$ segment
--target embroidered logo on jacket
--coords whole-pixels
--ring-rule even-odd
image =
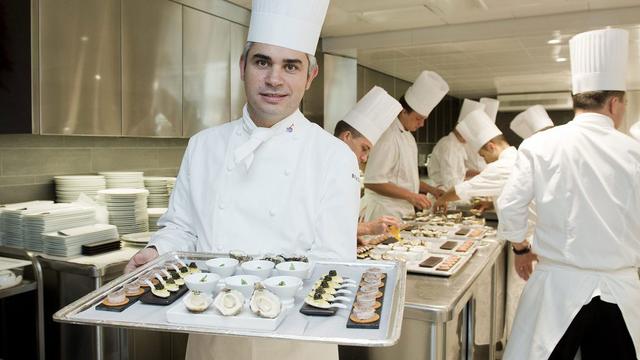
[[[355,181],[356,179],[356,182],[360,183],[360,177],[357,175],[353,173],[352,172],[352,177]]]

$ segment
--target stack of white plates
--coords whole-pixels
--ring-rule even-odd
[[[35,251],[43,251],[44,247],[42,234],[49,232],[89,225],[92,225],[96,223],[94,208],[70,205],[66,206],[42,210],[29,210],[22,214],[22,223],[24,248]],[[60,205],[69,205],[67,204],[57,204]]]
[[[148,208],[149,230],[149,231],[154,232],[160,229],[157,223],[159,219],[167,210],[167,208]]]
[[[104,176],[100,175],[71,175],[67,176],[54,176],[55,187],[57,200],[58,202],[67,203],[75,201],[81,193],[82,193],[94,199],[100,189],[101,190],[106,189],[106,181]]]
[[[168,187],[168,177],[144,177],[144,181],[145,187],[149,192],[148,203],[148,207],[153,208],[164,208],[168,207],[169,196]]]
[[[170,196],[175,186],[176,182],[176,178],[174,177],[169,177],[167,181],[167,185],[168,193]]]
[[[2,230],[2,239],[4,245],[23,248],[23,228],[22,224],[23,218],[23,214],[29,211],[37,209],[50,209],[58,207],[70,206],[66,204],[55,204],[51,201],[33,201],[35,202],[6,205],[0,215],[0,227]]]
[[[118,239],[118,234],[116,226],[107,224],[95,224],[91,225],[71,228],[43,234],[44,246],[44,252],[50,255],[66,257],[80,255],[82,245],[95,242],[114,239]]]
[[[117,226],[119,234],[128,234],[148,231],[147,197],[149,192],[145,189],[119,189],[115,188],[98,191],[99,200],[105,204],[109,213],[109,223]]]
[[[99,174],[104,176],[106,180],[106,185],[107,189],[118,188],[125,188],[144,189],[143,172],[99,172]]]
[[[126,247],[137,248],[141,248],[145,247],[150,239],[154,232],[143,232],[141,233],[135,233],[123,235],[120,237],[122,245]]]

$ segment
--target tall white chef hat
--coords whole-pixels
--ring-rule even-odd
[[[484,98],[480,98],[480,103],[485,105],[485,111],[491,120],[495,123],[499,107],[499,101],[495,99],[491,98],[487,98],[483,97]]]
[[[406,92],[404,96],[407,103],[414,111],[426,117],[444,97],[449,90],[449,86],[443,78],[435,72],[427,71],[423,71],[409,88]]]
[[[323,23],[330,0],[253,0],[250,23],[247,41],[263,43],[282,47],[314,55]]]
[[[485,112],[483,109],[478,109],[469,113],[457,124],[456,129],[465,139],[473,152],[478,152],[485,144],[495,137],[502,134],[502,133]]]
[[[368,139],[374,145],[380,137],[398,115],[402,109],[402,105],[382,88],[375,85],[349,112],[345,117],[344,121],[355,129]]]
[[[510,128],[519,136],[524,139],[543,129],[554,125],[553,121],[552,121],[542,105],[535,105],[530,107],[523,112],[519,113],[510,123]]]
[[[631,127],[629,130],[631,136],[635,138],[636,140],[640,141],[640,120],[633,125]]]
[[[465,98],[462,105],[458,119],[458,123],[462,121],[468,114],[476,110],[485,110],[485,105],[479,102]]]
[[[605,29],[586,32],[575,35],[570,41],[571,70],[572,74],[573,94],[577,94],[592,91],[615,90],[626,91],[626,74],[628,58],[628,50],[629,36],[627,30],[617,29]]]

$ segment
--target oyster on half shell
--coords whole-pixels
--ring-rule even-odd
[[[251,311],[261,317],[268,318],[275,318],[281,313],[281,302],[278,296],[268,290],[260,283],[256,283],[250,301],[250,307]]]
[[[231,289],[225,288],[215,298],[213,303],[215,307],[222,315],[227,316],[232,316],[236,315],[240,313],[243,307],[244,303],[244,296],[239,291]]]
[[[183,300],[184,304],[189,311],[197,313],[205,311],[212,303],[212,296],[209,294],[204,294],[198,291],[191,291]]]

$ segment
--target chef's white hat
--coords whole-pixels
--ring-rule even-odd
[[[519,136],[524,139],[543,129],[554,125],[553,121],[550,118],[542,105],[535,105],[530,107],[523,112],[519,113],[510,123],[510,128]]]
[[[617,90],[626,91],[626,74],[628,58],[628,31],[620,29],[606,29],[581,33],[575,36],[570,40],[571,70],[572,74],[573,94],[577,94],[592,91]]]
[[[502,134],[502,133],[485,112],[483,109],[478,109],[471,112],[467,115],[457,124],[456,129],[465,139],[472,151],[477,152],[488,142],[495,137]]]
[[[485,105],[479,102],[464,98],[458,119],[458,122],[462,121],[468,114],[476,110],[485,110]]]
[[[631,136],[635,138],[636,140],[640,141],[640,120],[633,125],[631,127],[629,131]]]
[[[314,55],[323,23],[330,0],[253,0],[250,23],[247,41],[263,43],[282,47]]]
[[[487,98],[483,97],[484,98],[480,98],[480,103],[485,105],[485,111],[491,120],[495,123],[499,107],[499,101],[495,99],[491,98]]]
[[[380,87],[374,86],[349,112],[345,117],[344,121],[355,129],[368,139],[374,145],[380,137],[398,115],[402,109],[401,104],[384,90]]]
[[[449,86],[443,78],[435,72],[427,71],[423,71],[409,88],[406,92],[404,96],[407,103],[413,110],[423,116],[427,117],[430,113],[443,98],[449,90]]]

